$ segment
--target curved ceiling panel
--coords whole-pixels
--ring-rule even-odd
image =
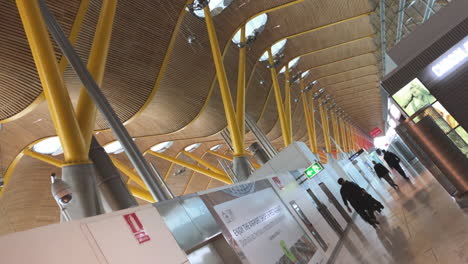
[[[2,0],[0,3],[0,9],[3,13],[0,17],[0,38],[2,42],[0,49],[0,95],[0,121],[8,119],[20,113],[34,102],[42,92],[42,88],[35,65],[16,5],[14,1]],[[58,0],[49,2],[52,11],[66,34],[68,35],[70,31],[77,11],[79,7],[79,1],[68,1]],[[60,58],[60,53],[56,47],[57,60]]]

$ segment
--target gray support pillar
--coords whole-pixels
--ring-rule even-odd
[[[139,205],[131,194],[122,179],[117,168],[115,167],[110,158],[103,148],[98,142],[94,136],[92,138],[89,156],[93,162],[95,167],[97,184],[100,192],[104,207],[108,211],[116,211]]]
[[[75,220],[98,215],[103,213],[101,201],[97,191],[97,187],[94,166],[91,164],[81,164],[65,166],[62,169],[62,180],[70,186],[71,190],[71,200],[64,205],[70,219],[71,220]]]
[[[256,142],[254,142],[249,148],[249,149],[253,154],[256,160],[262,165],[268,162],[270,159],[264,149]]]
[[[169,197],[164,193],[164,189],[158,181],[151,168],[141,153],[126,129],[112,108],[92,76],[76,52],[56,20],[50,12],[44,0],[39,0],[39,5],[46,24],[51,34],[77,74],[87,91],[101,113],[106,119],[111,129],[116,137],[122,145],[127,155],[149,190],[155,200],[160,201],[167,200]]]
[[[234,157],[233,162],[233,168],[237,181],[239,182],[247,180],[251,173],[249,162],[247,157],[243,156],[244,157]]]

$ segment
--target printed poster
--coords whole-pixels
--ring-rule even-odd
[[[289,212],[278,196],[268,180],[261,180],[256,182],[240,184],[200,195],[202,199],[220,226],[224,236],[244,264],[270,264],[275,263],[284,264],[288,263],[305,264],[311,260],[317,250],[317,248]]]

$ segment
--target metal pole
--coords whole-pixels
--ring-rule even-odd
[[[404,22],[405,12],[406,0],[400,0],[399,3],[398,17],[397,32],[396,43],[398,43],[401,39],[403,31],[403,26]]]
[[[132,196],[125,183],[122,179],[117,169],[112,162],[109,156],[93,135],[91,142],[89,156],[92,161],[93,161],[96,173],[96,177],[97,185],[100,191],[101,197],[103,201],[111,211],[115,211],[137,206],[139,205],[133,196]]]
[[[322,102],[319,102],[319,110],[321,118],[322,123],[322,127],[323,135],[327,153],[331,153],[331,144],[329,138],[330,137],[328,127],[328,122],[325,110]]]
[[[301,77],[300,82],[301,94],[301,98],[303,106],[303,110],[305,115],[306,123],[308,134],[310,147],[311,151],[314,151],[315,148],[314,145],[315,144],[313,135],[314,131],[312,131],[311,121],[310,114],[307,103],[307,98],[304,89],[303,79]]]
[[[284,144],[285,148],[286,147],[291,144],[291,140],[290,139],[288,126],[283,106],[281,93],[278,81],[277,76],[276,70],[274,66],[274,61],[271,50],[271,46],[267,51],[269,60],[271,75],[277,107],[278,114],[279,116],[282,133]]]
[[[246,115],[246,122],[247,126],[254,135],[255,136],[259,143],[266,152],[271,160],[277,153],[276,149],[273,147],[271,143],[263,132],[257,125],[255,121],[247,114]]]
[[[289,133],[289,141],[292,142],[292,138],[293,134],[292,130],[292,126],[291,105],[291,95],[290,84],[289,77],[290,79],[289,66],[289,61],[285,66],[285,101],[284,105],[285,109],[285,115],[287,123],[287,125]]]
[[[102,114],[106,119],[113,132],[122,145],[130,160],[142,178],[155,200],[160,201],[167,200],[169,197],[164,193],[163,188],[157,181],[156,177],[147,162],[142,155],[118,117],[112,108],[97,84],[71,45],[57,22],[48,9],[44,0],[39,0],[39,4],[46,23],[51,34],[67,58],[91,97]]]
[[[217,168],[213,165],[208,162],[209,161],[203,160],[203,159],[196,156],[191,153],[186,151],[182,151],[182,153],[189,157],[200,164],[214,172],[221,174],[223,174],[223,171]]]
[[[245,99],[246,83],[245,79],[246,73],[246,40],[245,24],[241,27],[240,40],[239,59],[238,74],[237,101],[236,110],[237,124],[239,128],[240,137],[242,145],[244,146],[245,128]]]
[[[381,26],[381,30],[380,28],[381,34],[381,53],[382,59],[381,57],[382,69],[382,73],[384,77],[386,73],[386,64],[385,66],[386,60],[385,56],[386,52],[386,17],[385,4],[385,0],[380,0],[380,10]]]
[[[423,19],[422,23],[428,20],[432,14],[436,12],[433,10],[434,3],[435,5],[435,0],[428,0],[428,2],[426,3],[423,1],[426,5],[426,7]]]

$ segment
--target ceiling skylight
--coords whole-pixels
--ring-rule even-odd
[[[167,141],[158,144],[152,147],[151,146],[151,151],[158,152],[156,153],[161,153],[165,151],[170,148],[173,144],[173,141]]]
[[[303,79],[307,77],[310,73],[310,71],[308,70],[306,71],[301,74],[301,78],[303,78]]]
[[[278,42],[271,47],[272,55],[275,56],[280,52],[281,52],[284,47],[285,47],[287,40],[288,39],[285,39]],[[262,61],[268,60],[268,51],[265,51],[259,60]]]
[[[268,17],[266,14],[262,14],[258,16],[257,16],[246,23],[246,39],[254,37],[258,34],[262,32],[266,23],[267,23]],[[241,36],[240,37],[241,30],[239,29],[234,36],[232,40],[235,44],[239,44]]]
[[[298,64],[300,57],[298,57],[292,60],[288,63],[289,70],[293,69]],[[284,73],[285,71],[285,67],[283,66],[279,73]]]
[[[35,144],[32,148],[33,151],[43,154],[57,156],[55,155],[59,155],[63,153],[63,151],[60,140],[57,136],[55,136],[43,140]]]
[[[105,145],[104,148],[105,152],[109,154],[118,154],[123,152],[125,150],[119,141],[114,141],[110,143]],[[133,140],[135,140],[134,138]]]
[[[222,145],[223,144],[219,144],[217,145],[216,145],[210,148],[211,151],[217,151]]]
[[[211,11],[211,15],[214,16],[218,15],[226,8],[231,4],[232,0],[210,0],[209,3],[209,7]],[[196,16],[201,17],[205,17],[204,10],[195,10],[194,12]]]
[[[196,150],[197,148],[201,146],[201,143],[196,143],[191,145],[190,145],[186,147],[185,148],[184,150],[188,152],[192,152]]]

